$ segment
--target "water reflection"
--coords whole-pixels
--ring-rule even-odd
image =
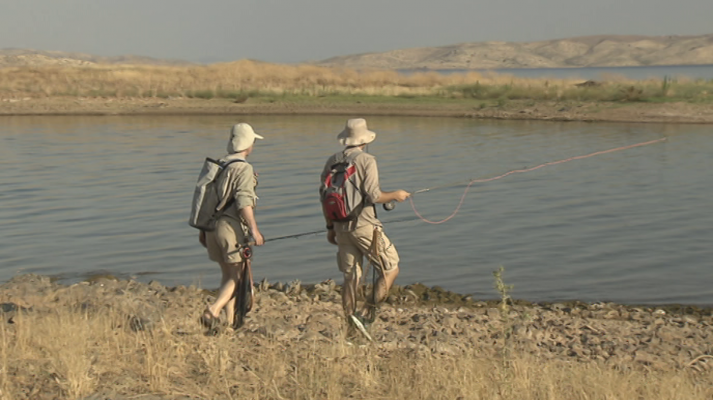
[[[571,298],[633,302],[713,303],[713,295],[707,285],[713,277],[710,246],[712,217],[706,211],[711,195],[712,142],[707,127],[693,125],[607,124],[481,121],[462,119],[373,117],[368,124],[379,136],[369,150],[378,157],[383,188],[414,190],[497,175],[510,170],[667,136],[668,143],[580,160],[473,186],[457,218],[443,225],[428,225],[416,219],[406,203],[390,213],[379,211],[383,221],[401,220],[386,226],[404,259],[399,283],[422,282],[488,298],[495,297],[490,273],[500,265],[506,266],[505,280],[515,285],[514,297],[543,300]],[[250,160],[260,174],[258,217],[267,238],[322,229],[323,225],[317,200],[318,175],[327,156],[340,148],[334,139],[347,117],[198,117],[72,117],[4,117],[0,141],[0,223],[4,228],[0,235],[0,281],[25,271],[56,275],[71,281],[99,272],[159,280],[167,284],[203,283],[211,288],[218,283],[217,267],[207,259],[186,221],[193,185],[204,156],[220,156],[224,152],[229,125],[244,120],[265,137]],[[341,279],[334,263],[334,249],[319,235],[273,242],[256,251],[256,279],[313,282],[329,278]],[[416,196],[416,206],[430,219],[440,219],[450,214],[459,201],[464,184]]]

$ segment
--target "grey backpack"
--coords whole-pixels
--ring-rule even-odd
[[[206,158],[204,164],[197,181],[194,193],[190,216],[188,222],[190,226],[205,231],[213,231],[215,227],[215,222],[221,214],[223,210],[233,203],[229,201],[221,203],[222,200],[219,195],[217,189],[216,180],[225,169],[226,167],[234,162],[247,162],[239,158],[225,163],[210,158]]]

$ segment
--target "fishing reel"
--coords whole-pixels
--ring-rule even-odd
[[[249,246],[243,246],[241,250],[241,255],[244,260],[249,260],[252,256],[253,252],[251,247]]]
[[[249,260],[252,256],[253,255],[253,251],[251,245],[254,244],[254,241],[248,241],[247,243],[243,244],[239,244],[238,249],[244,261],[245,260]]]
[[[396,208],[396,203],[393,201],[387,203],[383,203],[383,209],[386,211],[390,211]]]

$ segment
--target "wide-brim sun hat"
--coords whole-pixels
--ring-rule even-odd
[[[231,128],[230,138],[227,147],[228,153],[231,154],[238,153],[246,150],[252,146],[256,139],[264,139],[264,137],[257,134],[249,124],[245,123],[238,123]]]
[[[372,131],[368,130],[366,120],[362,118],[356,118],[347,120],[346,127],[337,137],[340,144],[347,146],[355,146],[372,143],[376,137],[376,133]]]

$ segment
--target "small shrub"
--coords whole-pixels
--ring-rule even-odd
[[[188,97],[192,98],[211,99],[215,97],[215,94],[213,90],[195,90],[191,92],[189,92]]]
[[[620,100],[628,102],[638,102],[644,100],[643,89],[638,88],[634,86],[630,86],[620,89],[621,95]]]
[[[662,81],[661,90],[661,96],[665,97],[668,95],[668,91],[670,86],[670,80],[668,76],[669,75],[665,75]]]

